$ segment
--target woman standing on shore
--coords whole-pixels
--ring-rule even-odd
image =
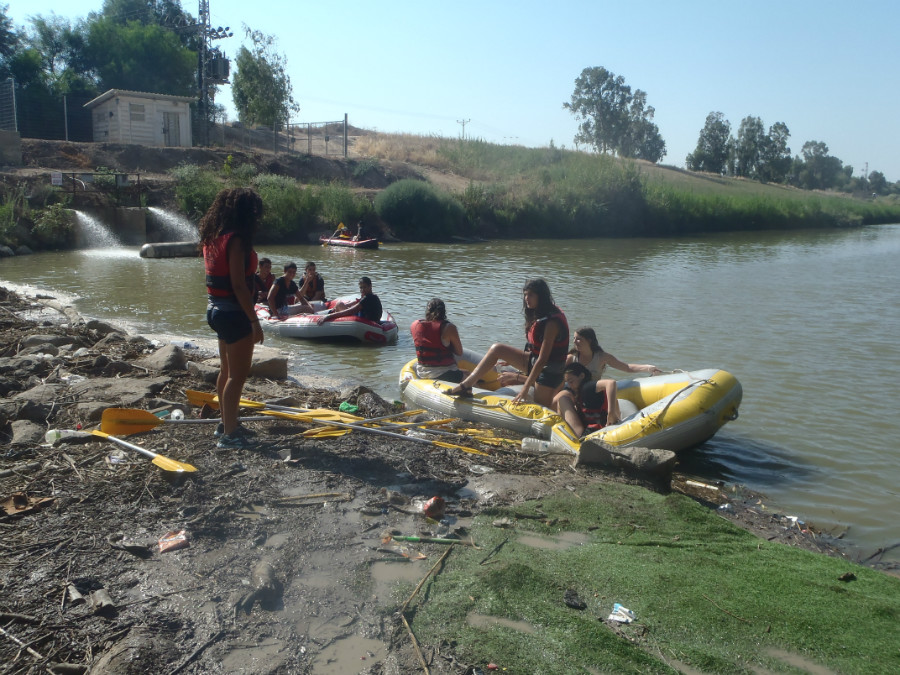
[[[527,345],[524,350],[506,344],[494,343],[473,371],[458,385],[447,393],[457,396],[471,396],[473,387],[486,372],[501,360],[521,371],[518,376],[523,386],[521,391],[511,400],[515,403],[523,401],[533,385],[535,389],[534,401],[548,408],[552,405],[553,398],[563,381],[563,373],[569,341],[569,330],[565,315],[554,303],[549,287],[545,279],[531,279],[523,286],[523,307]]]
[[[263,211],[261,197],[250,188],[231,188],[220,191],[199,224],[200,242],[204,258],[208,297],[207,322],[217,334],[221,366],[216,385],[222,420],[217,448],[241,448],[253,446],[247,431],[238,424],[238,411],[242,390],[249,373],[255,343],[263,343],[263,333],[255,313],[252,292],[257,264],[257,255],[253,248],[253,236]]]

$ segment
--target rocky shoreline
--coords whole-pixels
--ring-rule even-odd
[[[421,579],[434,562],[411,562],[411,550],[382,540],[384,532],[448,538],[464,535],[467,522],[484,509],[542,497],[556,491],[609,480],[643,483],[641,477],[571,465],[571,457],[523,455],[510,446],[486,444],[462,428],[456,442],[470,451],[355,431],[345,435],[315,434],[323,425],[307,420],[270,418],[246,423],[256,433],[258,448],[238,451],[216,450],[211,423],[164,423],[128,437],[129,442],[197,469],[195,473],[163,472],[143,456],[94,436],[73,436],[45,444],[48,429],[93,429],[107,407],[181,412],[195,420],[201,409],[190,404],[187,391],[213,392],[217,364],[204,353],[125,334],[107,323],[86,320],[51,298],[23,298],[0,287],[0,431],[5,449],[0,460],[1,549],[0,658],[10,672],[98,673],[316,672],[327,664],[337,672],[402,673],[418,670],[421,656],[408,639],[392,593],[396,582]],[[652,487],[684,491],[760,537],[848,558],[835,542],[762,505],[760,498],[676,475],[671,486]],[[285,359],[267,354],[256,360],[244,397],[298,408],[338,410],[342,403],[368,418],[401,412],[363,386],[339,390],[303,386],[288,379]],[[447,645],[425,646],[432,673],[474,672],[454,659]],[[442,521],[425,520],[422,504],[438,495],[448,504]]]

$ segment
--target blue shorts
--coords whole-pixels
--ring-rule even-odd
[[[216,332],[218,339],[228,344],[233,344],[252,334],[252,325],[244,311],[233,311],[218,309],[210,306],[207,311],[207,324]]]

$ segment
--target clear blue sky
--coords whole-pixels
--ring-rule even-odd
[[[545,147],[550,141],[572,149],[577,123],[562,107],[583,68],[601,66],[624,78],[627,85],[645,91],[668,150],[662,163],[683,166],[710,111],[722,111],[735,134],[744,116],[760,116],[766,128],[779,121],[789,126],[791,154],[798,155],[805,141],[824,141],[832,153],[860,175],[865,168],[882,171],[889,181],[900,181],[900,2],[889,0],[850,2],[834,0],[679,1],[535,0],[386,1],[354,0],[327,2],[209,0],[212,24],[232,27],[235,37],[216,42],[232,58],[243,42],[242,23],[276,37],[278,50],[286,57],[295,97],[301,107],[296,122],[338,121],[347,112],[352,125],[382,131],[459,137],[464,119],[466,136],[493,142]],[[56,0],[0,0],[18,28],[35,14],[83,17],[102,6],[102,0],[64,4]],[[230,90],[225,86],[217,98],[234,115]],[[199,3],[186,0],[183,8],[196,17]]]

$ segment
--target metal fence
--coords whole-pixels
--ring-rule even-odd
[[[22,138],[93,142],[93,125],[91,111],[83,107],[93,96],[53,96],[45,92],[18,88],[12,77],[0,83],[0,130],[17,131]],[[346,114],[341,121],[290,123],[284,130],[276,131],[263,127],[247,128],[238,123],[212,125],[209,134],[210,145],[219,145],[246,150],[259,150],[310,155],[348,157],[348,122]],[[195,114],[193,121],[194,143],[198,144],[200,123]]]
[[[226,146],[230,145],[248,151],[256,149],[297,154],[347,157],[348,147],[348,124],[346,114],[342,121],[290,123],[284,131],[273,131],[265,127],[247,128],[237,123],[230,125],[219,125],[218,139],[215,132],[211,135],[211,139]]]
[[[90,111],[83,108],[84,104],[94,97],[89,95],[73,95],[55,96],[43,91],[36,91],[29,89],[20,89],[11,77],[0,84],[0,129],[18,132],[22,138],[30,138],[87,142],[92,141],[92,121]]]

